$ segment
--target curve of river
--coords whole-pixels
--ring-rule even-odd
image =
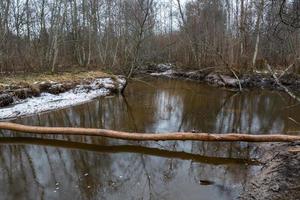
[[[247,182],[261,168],[254,160],[258,154],[255,144],[241,143],[176,142],[131,142],[93,137],[35,136],[28,134],[13,133],[9,131],[0,131],[0,194],[3,199],[164,199],[183,199],[187,200],[200,199],[210,200],[221,199],[236,199]],[[13,122],[31,125],[89,127],[142,132],[198,131],[219,133],[238,132],[257,134],[280,133],[299,134],[300,107],[285,94],[264,90],[257,90],[238,93],[187,81],[160,79],[152,78],[145,83],[138,81],[130,82],[124,96],[112,96],[99,98],[85,104],[17,119]]]

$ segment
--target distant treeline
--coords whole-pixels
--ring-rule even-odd
[[[60,67],[66,69],[71,66],[109,68],[113,70],[121,70],[127,74],[131,74],[138,66],[148,63],[168,62],[183,66],[195,68],[215,67],[222,68],[232,68],[242,71],[250,71],[256,69],[262,69],[267,61],[272,66],[285,68],[293,64],[296,70],[300,65],[300,0],[287,1],[283,0],[143,0],[1,0],[0,5],[0,72],[29,71],[55,71]]]

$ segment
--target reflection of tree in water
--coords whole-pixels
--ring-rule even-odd
[[[145,199],[170,199],[172,196],[171,191],[177,188],[164,189],[170,185],[181,185],[180,177],[187,175],[192,180],[196,178],[196,174],[187,174],[185,170],[192,166],[192,162],[173,158],[169,159],[139,154],[128,154],[122,153],[118,154],[100,153],[95,153],[83,151],[46,147],[6,145],[8,146],[1,146],[2,153],[0,167],[2,172],[11,170],[10,162],[14,163],[13,170],[9,173],[3,173],[1,180],[1,189],[4,184],[9,190],[2,190],[8,198],[10,196],[16,198],[20,195],[28,195],[29,200],[38,196],[46,199],[59,197],[64,198],[80,197],[82,199],[91,199],[100,198],[105,199],[118,198],[124,196],[129,198],[141,196]],[[164,173],[168,171],[172,171],[172,176],[166,179]],[[59,183],[59,189],[55,192],[56,183]],[[24,190],[14,190],[17,185]],[[222,167],[226,172],[226,164]],[[170,159],[173,165],[170,169]],[[192,181],[184,184],[194,184]],[[231,174],[228,173],[229,183]],[[12,152],[8,149],[14,148]],[[148,152],[153,152],[154,149]],[[9,181],[10,177],[13,180]],[[11,158],[12,160],[6,159]]]
[[[93,146],[81,149],[67,149],[56,146],[51,147],[28,145],[30,146],[6,145],[0,146],[1,153],[0,158],[0,187],[4,197],[19,197],[47,199],[51,198],[110,199],[177,199],[185,195],[200,195],[211,194],[211,198],[226,197],[231,200],[233,186],[239,186],[246,182],[253,171],[253,166],[247,166],[241,160],[233,164],[225,159],[242,158],[249,159],[253,153],[253,147],[245,143],[174,142],[127,142],[96,137],[36,136],[36,138],[45,138],[101,145],[119,145],[138,144],[144,147],[143,151],[139,151],[139,147],[131,147],[131,151],[126,151],[129,147],[119,147],[124,153],[111,151],[89,151],[96,150],[101,146]],[[295,117],[295,111],[282,112],[282,99],[270,92],[253,92],[238,94],[187,82],[179,82],[171,80],[164,82],[157,81],[155,85],[161,85],[158,89],[138,85],[128,88],[125,95],[127,102],[121,97],[101,99],[70,108],[16,120],[19,123],[46,126],[72,126],[105,128],[128,131],[148,132],[177,131],[227,132],[238,131],[250,133],[264,132],[264,133],[287,130],[289,126],[287,116]],[[216,183],[212,186],[203,186],[198,183],[203,179]],[[9,136],[12,132],[6,131],[1,131],[2,136]],[[178,151],[176,155],[164,152],[167,150]],[[197,154],[205,157],[194,158]],[[55,192],[57,182],[59,189]],[[77,144],[73,147],[83,146]],[[192,154],[180,153],[182,151]]]
[[[284,101],[274,93],[265,91],[263,92],[249,92],[240,94],[204,87],[199,87],[199,85],[190,83],[171,81],[155,90],[151,87],[142,86],[140,94],[130,87],[126,95],[126,100],[121,97],[92,102],[86,105],[76,107],[70,111],[71,125],[77,126],[96,127],[108,128],[112,129],[143,132],[174,131],[184,131],[197,130],[207,132],[233,132],[260,133],[279,132],[287,129],[286,126],[291,126],[286,115],[290,115],[298,120],[295,111],[289,114],[283,109],[284,105]],[[156,85],[162,85],[159,81]],[[84,116],[81,120],[79,116]],[[62,120],[67,117],[61,117]]]
[[[233,132],[253,133],[255,134],[259,133],[262,134],[275,133],[279,133],[283,132],[286,122],[286,117],[283,115],[282,106],[285,103],[275,94],[269,94],[250,92],[245,95],[239,95],[229,99],[217,115],[217,121],[215,125],[215,131],[220,133]]]

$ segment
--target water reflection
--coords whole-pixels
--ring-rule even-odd
[[[259,167],[250,160],[255,157],[256,147],[247,143],[170,142],[130,142],[93,137],[41,136],[22,134],[23,138],[10,138],[11,135],[20,136],[20,134],[3,131],[0,141],[0,189],[1,199],[232,199],[236,197],[244,185]],[[255,91],[239,94],[232,92],[213,88],[195,83],[182,81],[153,79],[149,82],[152,86],[138,82],[131,82],[124,97],[120,96],[97,99],[86,104],[16,120],[20,123],[33,125],[54,126],[94,127],[128,131],[151,132],[185,131],[194,130],[223,133],[230,132],[242,132],[255,134],[264,133],[294,132],[299,130],[299,125],[293,121],[300,121],[299,106],[287,107],[294,103],[285,96],[280,96],[276,93],[264,91]]]
[[[2,199],[69,199],[73,198],[78,199],[179,199],[187,199],[183,197],[189,193],[189,199],[199,199],[199,195],[206,195],[215,199],[231,199],[232,195],[232,186],[239,186],[240,180],[245,180],[244,174],[251,169],[252,165],[246,165],[247,161],[237,159],[219,158],[210,158],[189,154],[170,154],[163,150],[147,149],[137,149],[137,153],[128,153],[130,148],[128,146],[114,147],[87,147],[96,152],[73,150],[65,148],[36,146],[35,145],[27,146],[18,146],[6,145],[1,147],[1,151],[5,152],[1,157],[1,180],[0,184]],[[203,186],[198,182],[202,179],[213,180],[217,184],[209,186]]]

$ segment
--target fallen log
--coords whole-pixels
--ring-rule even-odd
[[[69,135],[92,136],[98,136],[116,139],[126,140],[147,141],[207,141],[214,142],[212,141],[227,142],[243,141],[246,142],[289,142],[300,141],[300,136],[286,135],[282,135],[278,134],[274,135],[261,135],[239,134],[220,134],[198,133],[185,132],[171,133],[153,133],[149,134],[141,133],[131,133],[119,131],[107,130],[103,129],[83,128],[54,127],[49,127],[31,126],[23,125],[7,122],[0,122],[0,130],[9,130],[19,132],[38,134],[51,135]]]
[[[292,148],[288,149],[288,152],[291,153],[300,153],[300,148]]]

